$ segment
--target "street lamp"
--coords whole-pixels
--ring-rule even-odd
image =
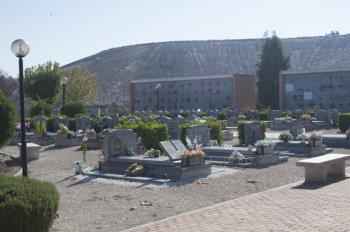
[[[157,110],[160,111],[160,92],[161,84],[159,83],[155,86],[157,93]]]
[[[22,58],[26,56],[29,52],[30,49],[28,44],[23,40],[21,39],[16,39],[11,45],[11,50],[15,55],[15,56],[19,58],[19,69],[20,91],[20,105],[21,127],[21,148],[22,170],[22,174],[24,177],[28,176],[27,163],[26,141],[25,128],[25,122],[24,101],[24,94],[23,73],[23,62]]]
[[[68,82],[68,78],[64,76],[62,77],[61,77],[60,81],[63,88],[62,91],[62,102],[63,100],[62,105],[64,108],[65,104],[65,97],[66,85]]]

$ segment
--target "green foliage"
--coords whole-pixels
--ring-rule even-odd
[[[29,109],[29,113],[30,117],[32,117],[43,114],[44,115],[48,117],[50,117],[52,115],[52,111],[53,109],[52,105],[47,102],[43,100],[38,100],[31,105]]]
[[[127,129],[132,129],[141,139],[143,144],[145,145],[146,149],[152,149],[150,148],[159,149],[159,142],[163,141],[168,139],[168,129],[166,125],[149,118],[146,118],[136,122],[136,121],[126,118],[124,118],[119,121],[117,128],[122,129],[120,128]]]
[[[171,112],[166,111],[165,113],[164,111],[164,116],[171,118],[172,118],[172,116]]]
[[[68,127],[68,129],[72,131],[76,131],[76,118],[68,118],[69,122]]]
[[[85,108],[82,102],[71,102],[73,103],[64,104],[66,105],[61,108],[61,114],[73,118],[77,116],[79,114],[85,114],[86,112]]]
[[[267,120],[267,116],[268,112],[266,111],[262,111],[260,112],[259,113],[259,119],[262,121],[266,121]]]
[[[315,117],[315,112],[320,109],[320,106],[316,105],[315,105],[311,107],[306,109],[304,113],[307,114],[312,115],[310,116]]]
[[[213,118],[209,118],[207,121],[203,122],[194,120],[190,120],[185,122],[180,125],[180,138],[182,142],[186,145],[187,145],[185,138],[186,136],[186,131],[190,126],[195,125],[207,125],[210,129],[210,137],[212,140],[216,140],[220,146],[222,144],[223,134],[221,130],[220,121],[217,120]]]
[[[346,130],[350,127],[350,113],[341,113],[339,116],[339,120],[338,122],[339,128],[343,133],[347,131]]]
[[[258,94],[259,103],[265,107],[269,106],[273,109],[277,109],[279,104],[278,100],[279,98],[279,80],[278,82],[280,71],[287,70],[290,66],[290,56],[286,57],[283,55],[282,46],[280,39],[274,33],[271,38],[267,38],[262,48],[262,52],[261,56],[260,61],[257,65],[257,74],[258,80],[257,84]]]
[[[181,112],[179,113],[182,117],[186,118],[184,117],[188,117],[190,112],[187,110],[183,111],[179,111]]]
[[[65,98],[68,103],[81,101],[82,102],[93,102],[97,97],[99,93],[98,88],[96,81],[96,75],[90,72],[85,68],[74,66],[74,67],[62,69],[62,75],[68,77],[68,82],[66,85],[66,89]]]
[[[50,61],[47,63],[29,68],[25,69],[24,90],[25,94],[29,97],[36,101],[41,99],[45,100],[50,103],[53,103],[59,92],[60,88],[60,79],[61,75],[59,71],[59,64],[56,62],[53,63]]]
[[[200,118],[208,116],[208,112],[202,111],[204,112],[200,111],[202,112],[198,112],[198,114],[197,114]]]
[[[249,123],[250,122],[246,122],[240,121],[238,124],[238,136],[239,142],[241,145],[245,143],[245,124]],[[266,137],[265,134],[267,127],[267,123],[265,122],[260,122],[260,127],[263,139],[264,138]]]
[[[219,112],[217,118],[217,119],[222,120],[226,120],[227,118],[227,113],[229,109],[227,108],[225,108]]]
[[[15,129],[16,123],[16,112],[14,104],[6,97],[2,91],[0,91],[0,147],[4,146],[7,141],[11,138]]]
[[[281,113],[282,117],[292,117],[292,111],[288,110],[286,111],[284,111]]]
[[[57,208],[58,210],[59,195],[54,185],[52,184],[28,178],[7,176],[0,174],[0,231],[5,232],[27,231],[34,232],[48,232],[56,216]]]

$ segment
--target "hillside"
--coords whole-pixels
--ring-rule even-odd
[[[255,73],[261,50],[263,39],[248,39],[242,40],[192,41],[168,42],[143,44],[109,49],[66,65],[65,67],[77,65],[86,67],[91,71],[97,74],[98,83],[102,90],[102,93],[98,103],[102,104],[111,103],[115,103],[123,105],[127,105],[128,99],[128,81],[138,79],[157,78],[164,77],[169,78],[202,75],[209,75],[239,73]],[[306,70],[350,67],[350,34],[345,35],[340,35],[282,39],[284,53],[291,56],[291,69],[296,70]]]

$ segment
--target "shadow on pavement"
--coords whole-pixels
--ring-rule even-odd
[[[328,181],[323,183],[315,182],[305,182],[300,185],[292,187],[292,189],[297,189],[312,190],[316,190],[323,187],[328,186],[335,183],[349,179],[349,177],[333,177],[329,176],[328,179]]]

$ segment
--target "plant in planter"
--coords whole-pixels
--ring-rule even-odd
[[[322,144],[322,135],[320,134],[318,134],[314,132],[310,135],[309,140],[309,142],[312,147],[318,146]]]
[[[285,143],[286,143],[290,140],[292,139],[292,135],[288,132],[284,132],[279,135],[279,139],[283,141]]]
[[[273,141],[269,140],[259,140],[254,144],[257,149],[257,153],[261,155],[266,154],[270,154],[274,152],[274,148],[275,144]]]
[[[146,157],[151,158],[157,158],[161,155],[161,151],[159,150],[157,150],[152,148],[148,150],[145,152]]]
[[[188,150],[183,152],[180,156],[182,160],[182,166],[191,166],[198,165],[204,163],[204,157],[205,155],[203,151],[199,149],[195,149],[197,150]]]

